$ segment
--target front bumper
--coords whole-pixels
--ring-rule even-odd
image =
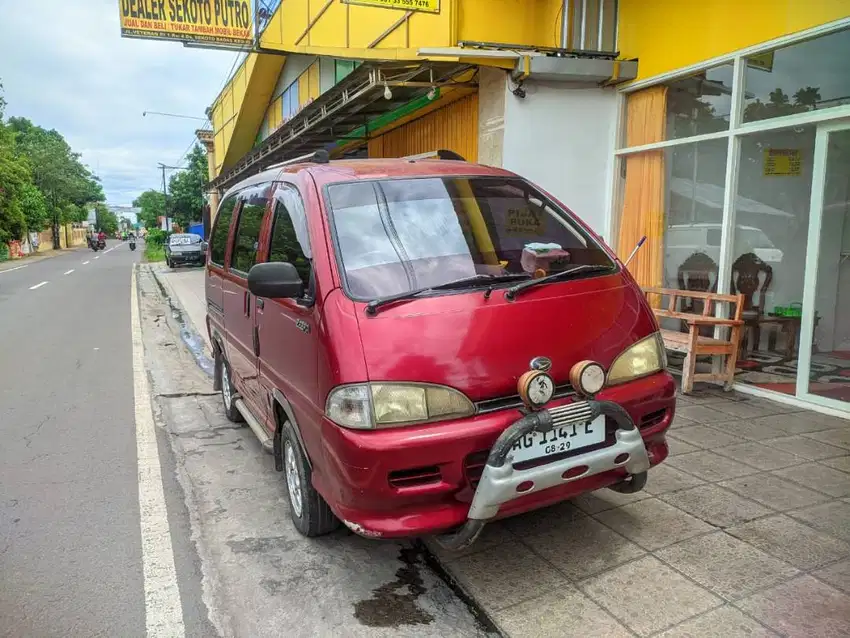
[[[628,478],[620,484],[612,487],[621,491],[634,492],[642,488],[646,481],[646,474],[650,467],[650,460],[641,434],[625,410],[614,402],[593,400],[574,403],[528,414],[517,421],[503,432],[491,450],[470,507],[467,521],[457,532],[436,537],[437,542],[451,550],[458,550],[474,542],[486,523],[497,516],[502,505],[523,496],[617,469],[624,469]],[[568,424],[589,422],[602,414],[616,422],[615,441],[612,445],[534,467],[518,470],[512,464],[511,451],[515,443],[525,435],[535,432],[543,433]]]
[[[176,264],[203,264],[205,256],[203,253],[171,253],[170,258],[172,262]]]

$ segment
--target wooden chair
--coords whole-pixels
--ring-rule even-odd
[[[677,274],[678,289],[682,290],[707,293],[716,292],[719,269],[717,264],[707,254],[700,252],[694,252],[679,266]],[[676,309],[682,312],[702,314],[704,303],[702,299],[694,299],[683,299],[684,307]],[[700,333],[704,336],[711,336],[711,327],[702,327]],[[687,323],[682,321],[682,331],[687,332],[689,328]]]
[[[726,390],[730,390],[734,380],[742,327],[744,323],[741,319],[743,307],[743,295],[723,295],[715,293],[659,288],[644,288],[644,294],[656,294],[669,299],[666,309],[652,308],[657,319],[667,318],[680,320],[688,325],[688,332],[683,332],[661,329],[661,334],[666,349],[685,353],[682,380],[682,393],[691,393],[695,381],[708,381],[722,384]],[[726,356],[725,364],[720,373],[696,373],[696,358],[701,355]],[[704,336],[699,333],[701,328],[709,328],[713,330],[716,326],[730,328],[730,337],[726,339]],[[678,310],[681,301],[691,301],[699,299],[703,306],[701,314],[682,312]],[[718,303],[734,304],[734,310],[730,310],[731,318],[716,317]]]
[[[764,320],[766,293],[772,281],[772,268],[753,252],[743,254],[736,259],[732,266],[731,285],[730,291],[734,294],[743,294],[744,302],[742,316],[745,326],[742,342],[742,351],[759,348],[761,333],[761,324]],[[758,302],[753,302],[757,294]],[[752,340],[748,337],[752,333]]]

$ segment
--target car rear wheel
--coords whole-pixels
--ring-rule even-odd
[[[320,536],[331,532],[338,528],[340,522],[322,497],[312,485],[310,468],[291,423],[287,420],[283,426],[281,441],[282,445],[283,465],[290,508],[290,515],[297,530],[306,537]]]
[[[225,415],[231,422],[242,423],[244,419],[239,411],[235,406],[235,400],[236,391],[232,381],[229,365],[222,355],[219,355],[221,359],[219,366],[221,393]]]

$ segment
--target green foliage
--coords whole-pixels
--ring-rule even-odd
[[[145,238],[146,245],[159,246],[163,246],[167,241],[170,234],[169,232],[158,229],[150,229]]]
[[[162,192],[154,190],[148,190],[144,192],[132,202],[133,206],[141,209],[138,215],[138,220],[141,225],[149,230],[153,230],[158,228],[157,217],[165,215],[165,198]]]
[[[108,235],[114,235],[118,230],[118,220],[116,215],[112,212],[102,203],[95,204],[96,222],[97,231],[102,231]]]
[[[165,261],[165,257],[164,246],[161,244],[154,244],[149,242],[146,237],[144,256],[148,262],[154,262]]]
[[[169,183],[169,216],[173,218],[175,222],[185,229],[193,222],[201,220],[204,204],[204,187],[209,180],[208,175],[208,165],[206,151],[197,143],[187,157],[187,169],[171,176]]]
[[[20,201],[21,208],[25,219],[26,227],[29,232],[39,232],[47,228],[50,220],[50,216],[46,200],[43,194],[32,182],[26,184],[22,190]]]
[[[48,131],[23,118],[11,118],[5,123],[3,119],[6,102],[2,96],[2,84],[0,84],[0,245],[14,239],[22,239],[25,231],[41,231],[51,222],[59,223],[78,222],[86,219],[85,206],[92,202],[105,200],[100,181],[79,161],[80,155],[73,152],[62,136],[55,130]]]

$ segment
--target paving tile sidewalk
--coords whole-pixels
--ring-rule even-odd
[[[477,543],[457,556],[432,548],[446,569],[507,636],[515,637],[608,636],[723,636],[729,638],[740,636],[850,636],[850,421],[705,386],[680,400],[677,417],[670,431],[671,458],[650,472],[646,490],[630,496],[603,490],[557,506],[489,525]],[[205,336],[203,270],[168,271],[159,270],[199,333]]]
[[[705,386],[679,402],[678,415],[669,434],[673,456],[650,472],[646,490],[630,496],[603,490],[566,504],[489,525],[477,545],[456,556],[432,547],[447,570],[508,637],[601,636],[807,636],[850,636],[850,421]]]

